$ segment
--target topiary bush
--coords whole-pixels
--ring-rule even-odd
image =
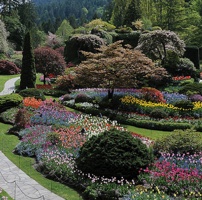
[[[0,113],[12,107],[19,106],[17,105],[21,104],[23,100],[22,96],[21,96],[18,94],[10,94],[8,95],[0,96]]]
[[[83,172],[93,174],[98,176],[102,176],[112,178],[110,177],[115,177],[119,179],[122,177],[126,179],[129,179],[137,177],[140,168],[144,168],[148,166],[153,160],[153,156],[152,154],[145,144],[143,144],[141,140],[133,137],[130,132],[117,130],[116,129],[112,129],[102,133],[97,136],[91,137],[81,148],[79,152],[79,156],[76,160],[77,167]]]
[[[189,100],[182,100],[175,102],[173,105],[176,107],[186,109],[193,109],[194,108],[194,104]]]
[[[190,83],[185,85],[181,88],[179,89],[179,93],[184,94],[191,94],[189,95],[194,94],[198,94],[202,95],[202,84],[200,83],[193,82],[195,83]]]
[[[18,74],[20,73],[20,69],[12,62],[5,60],[1,60],[0,63],[0,75],[11,75]]]
[[[168,113],[163,109],[159,108],[154,108],[154,111],[153,109],[149,115],[151,117],[157,119],[162,119],[168,117]]]
[[[160,139],[157,139],[153,146],[153,148],[156,153],[161,152],[175,153],[179,153],[181,154],[189,152],[190,154],[194,154],[198,152],[202,151],[202,134],[198,132],[194,132],[196,131],[191,129],[188,129],[184,130],[176,130],[170,134]]]
[[[46,99],[43,93],[43,92],[40,91],[40,90],[33,88],[29,88],[27,89],[22,90],[19,92],[19,96],[20,95],[23,97],[35,97],[37,99],[45,100]]]
[[[94,100],[93,99],[87,95],[82,93],[78,94],[75,98],[75,103],[87,102],[90,103]]]

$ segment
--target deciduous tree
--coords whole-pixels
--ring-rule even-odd
[[[86,60],[81,63],[75,70],[76,75],[75,82],[81,87],[96,87],[108,88],[109,98],[112,98],[113,94],[114,88],[125,88],[140,87],[144,85],[147,85],[147,81],[151,79],[156,71],[155,72],[156,67],[152,61],[139,51],[132,49],[129,45],[124,47],[122,45],[122,41],[118,41],[108,46],[102,46],[98,49],[100,53],[81,52],[86,56]],[[165,71],[165,69],[162,70]],[[155,75],[158,76],[158,74]]]
[[[185,48],[184,50],[185,45],[184,41],[180,39],[176,33],[171,31],[161,30],[155,30],[157,31],[153,31],[143,34],[142,33],[138,42],[138,47],[137,45],[136,49],[140,50],[149,57],[153,60],[158,60],[159,58],[162,62],[163,61],[166,59],[167,54],[167,50],[171,50],[175,52],[178,56],[182,56],[184,54]]]
[[[62,55],[56,51],[48,47],[40,47],[36,49],[35,49],[34,53],[35,57],[36,71],[43,74],[44,76],[44,85],[45,83],[45,78],[50,74],[58,75],[62,75],[64,73],[66,64]]]

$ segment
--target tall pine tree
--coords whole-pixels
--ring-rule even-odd
[[[27,32],[27,33],[25,36],[23,50],[22,67],[21,74],[20,87],[21,91],[22,89],[31,88],[35,88],[36,76],[35,60],[34,59],[33,49],[31,43],[31,39],[30,32]]]

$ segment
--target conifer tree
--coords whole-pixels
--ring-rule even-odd
[[[27,34],[25,36],[23,50],[22,66],[21,75],[20,85],[20,89],[33,88],[35,88],[36,77],[36,73],[35,62],[34,55],[31,43],[31,39],[30,32],[27,32]]]

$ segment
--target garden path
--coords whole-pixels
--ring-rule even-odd
[[[33,199],[46,200],[65,200],[45,188],[32,179],[15,165],[0,151],[0,187],[4,190],[15,200],[29,200]],[[0,94],[1,95],[9,94],[15,91],[15,82],[20,78],[18,77],[9,80],[5,83],[3,91]]]

